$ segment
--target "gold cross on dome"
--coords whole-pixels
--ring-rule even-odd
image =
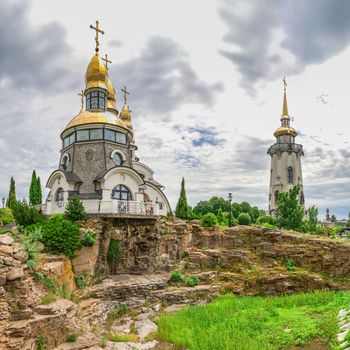
[[[106,54],[104,58],[101,59],[106,62],[105,63],[106,70],[108,70],[108,63],[110,63],[111,65],[112,61],[108,60],[108,55]]]
[[[124,93],[124,103],[126,104],[127,99],[127,95],[131,94],[126,90],[126,86],[125,85],[123,89],[120,90]]]
[[[286,91],[287,84],[285,75],[284,78],[282,80],[284,84],[284,90]]]
[[[80,90],[82,91],[76,95],[81,96],[81,108],[85,107],[84,106],[84,97],[83,99],[84,95],[84,90]]]
[[[96,31],[95,39],[96,45],[96,47],[95,50],[97,54],[99,51],[99,39],[98,37],[99,33],[104,34],[105,32],[99,28],[99,22],[100,21],[96,20],[96,26],[90,25],[90,28]]]

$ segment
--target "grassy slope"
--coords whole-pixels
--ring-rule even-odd
[[[305,344],[312,338],[316,337],[321,339],[327,344],[333,344],[337,330],[337,315],[340,308],[350,306],[350,292],[327,292],[319,291],[315,292],[289,296],[267,297],[238,297],[231,295],[221,296],[213,302],[204,306],[187,308],[177,313],[168,315],[162,315],[157,322],[159,327],[158,338],[164,341],[170,341],[180,348],[183,347],[192,350],[264,350],[287,349],[295,345]]]

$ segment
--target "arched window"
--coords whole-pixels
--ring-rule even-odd
[[[55,200],[57,202],[63,202],[64,200],[64,190],[61,188],[59,188],[56,193]]]
[[[128,188],[122,185],[118,185],[112,190],[112,195],[110,196],[114,199],[123,200],[132,200],[132,196]]]
[[[292,167],[288,167],[287,171],[288,183],[292,183],[294,182],[294,178],[293,169]]]
[[[275,192],[275,204],[278,200],[279,194],[279,192],[277,189]]]
[[[64,170],[66,170],[68,166],[69,162],[70,158],[69,160],[69,156],[70,155],[66,154],[62,157],[62,166]]]

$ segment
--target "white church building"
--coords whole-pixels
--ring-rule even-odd
[[[47,186],[50,191],[44,208],[45,214],[50,214],[64,211],[68,201],[74,196],[79,196],[88,214],[102,214],[150,216],[167,215],[171,210],[168,200],[163,191],[164,187],[155,180],[153,170],[138,159],[135,153],[137,149],[135,142],[130,109],[127,103],[127,88],[122,89],[124,96],[124,104],[119,114],[117,107],[116,91],[108,75],[108,57],[101,58],[99,54],[99,33],[105,34],[99,27],[98,20],[95,26],[90,26],[96,33],[96,45],[95,52],[88,65],[85,76],[85,89],[81,92],[82,104],[80,112],[67,125],[61,134],[62,146],[58,168],[50,176],[47,182]]]

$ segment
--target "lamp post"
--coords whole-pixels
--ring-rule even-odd
[[[5,203],[5,199],[6,201],[5,197],[2,197],[2,204],[4,209]]]
[[[233,226],[232,225],[232,204],[231,206],[232,200],[232,193],[229,193],[228,196],[228,200],[230,204],[230,208],[229,219],[229,227]]]

